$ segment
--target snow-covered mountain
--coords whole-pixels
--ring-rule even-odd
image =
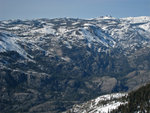
[[[0,107],[0,111],[5,112],[22,112],[20,111],[29,112],[60,112],[65,111],[75,104],[79,104],[97,97],[103,94],[131,91],[150,81],[150,59],[149,61],[150,53],[150,17],[144,17],[146,16],[139,17],[117,18],[105,16],[103,17],[88,19],[63,18],[47,19],[21,20],[12,20],[0,21]],[[23,103],[21,105],[17,103]]]
[[[22,21],[23,20],[17,20],[1,21],[0,23],[1,25],[0,30],[2,34],[1,39],[6,31],[9,35],[13,34],[12,35],[11,37],[17,36],[13,39],[14,38],[10,38],[13,43],[11,42],[6,44],[5,45],[5,49],[10,48],[10,44],[12,46],[12,50],[16,45],[15,46],[15,42],[21,41],[19,42],[23,44],[28,43],[32,44],[30,48],[34,49],[40,49],[44,51],[48,54],[53,52],[53,48],[47,50],[47,48],[45,49],[42,44],[45,44],[47,40],[51,40],[53,44],[53,46],[59,46],[59,43],[61,43],[70,49],[74,46],[87,46],[90,48],[95,48],[98,52],[105,51],[109,50],[113,48],[119,48],[122,50],[126,50],[126,53],[128,53],[135,50],[139,47],[149,47],[150,35],[150,17],[146,17],[142,16],[144,17],[131,17],[118,19],[113,17],[101,17],[94,19],[85,20],[77,19],[63,18],[59,19],[39,19],[30,21],[26,20]],[[4,51],[4,47],[1,47],[1,51]],[[21,39],[19,40],[16,38],[17,37]],[[8,47],[6,47],[7,44],[8,44]],[[4,40],[7,41],[8,39]]]

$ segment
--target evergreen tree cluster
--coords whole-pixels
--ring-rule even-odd
[[[136,112],[145,113],[150,113],[150,84],[146,84],[148,85],[142,87],[135,91],[130,92],[127,98],[128,104],[122,105],[116,110],[113,110],[112,113],[138,113]]]

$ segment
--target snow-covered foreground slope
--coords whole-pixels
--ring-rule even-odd
[[[73,108],[63,113],[108,113],[113,110],[118,108],[120,105],[125,104],[128,102],[124,101],[121,99],[119,98],[126,97],[127,95],[127,93],[113,93],[115,94],[110,94],[104,95],[90,101],[83,103],[79,105],[75,105],[72,107]]]

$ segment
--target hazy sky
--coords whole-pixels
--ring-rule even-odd
[[[0,20],[17,19],[26,19],[45,18],[50,18],[65,17],[84,18],[92,18],[101,16],[110,15],[114,17],[120,17],[139,16],[150,16],[150,0],[0,0]]]

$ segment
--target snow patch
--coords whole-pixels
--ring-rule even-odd
[[[67,56],[63,57],[61,57],[61,59],[67,62],[70,62],[72,60]]]
[[[145,24],[138,26],[146,31],[150,32],[150,23],[148,23],[146,24]]]
[[[31,30],[31,33],[37,33],[50,34],[55,34],[56,31],[50,26],[45,26],[42,28]]]

